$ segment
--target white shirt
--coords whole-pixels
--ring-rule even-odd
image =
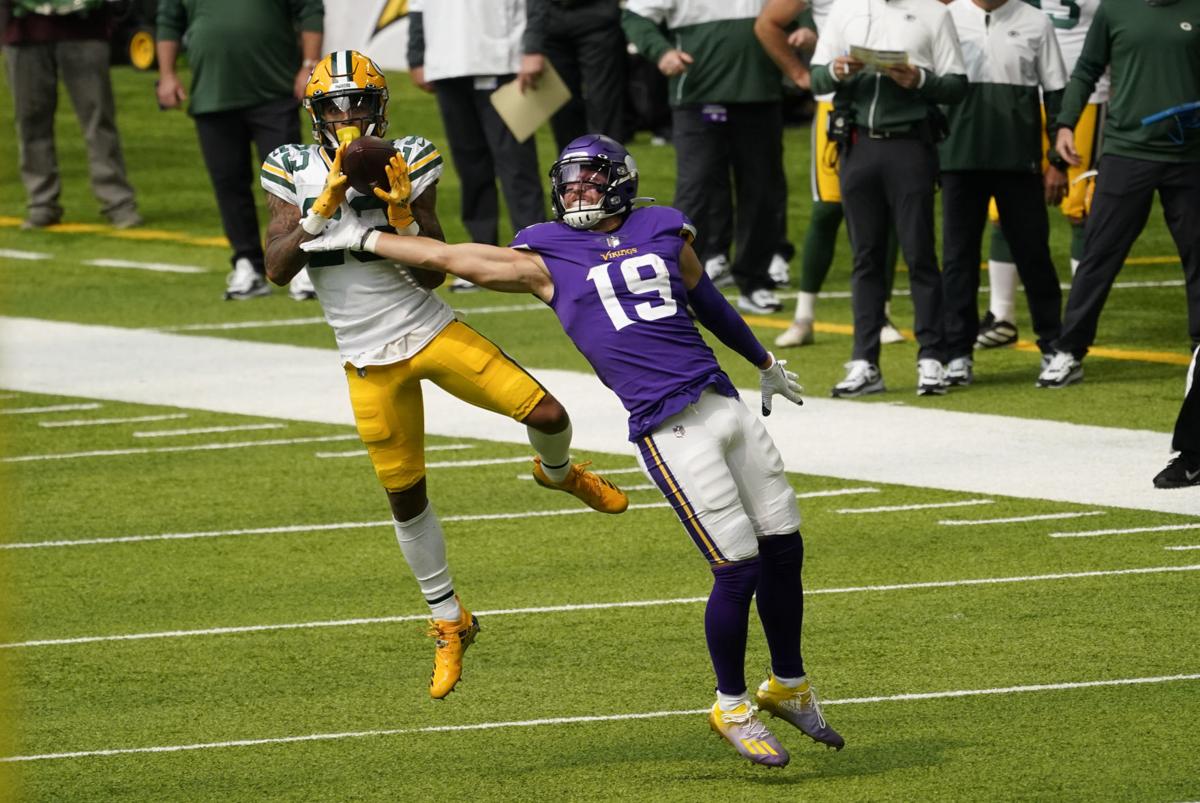
[[[812,61],[813,66],[827,65],[840,55],[848,55],[851,44],[879,50],[895,50],[907,52],[910,63],[938,76],[965,73],[954,26],[948,9],[937,0],[837,0],[830,11],[824,29],[820,30],[817,48]]]
[[[1051,20],[1035,8],[1020,0],[1009,0],[989,13],[971,0],[955,0],[949,7],[959,38],[968,80],[974,84],[1001,84],[1026,87],[1040,87],[1048,92],[1064,89],[1068,78]]]
[[[515,74],[519,70],[526,19],[526,0],[410,0],[409,11],[423,13],[425,48],[425,79],[429,81],[470,76],[491,76]]]

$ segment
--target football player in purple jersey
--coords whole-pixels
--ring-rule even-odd
[[[633,208],[639,179],[636,164],[626,149],[606,136],[588,135],[570,142],[550,172],[556,220],[522,229],[510,248],[468,243],[452,245],[428,238],[394,235],[372,230],[339,231],[304,244],[305,251],[355,247],[413,266],[453,274],[497,291],[531,293],[553,308],[567,334],[628,412],[629,435],[644,471],[665,495],[691,538],[710,564],[715,579],[705,613],[705,634],[717,681],[717,698],[709,717],[710,726],[742,755],[758,765],[784,766],[789,753],[755,715],[755,703],[823,744],[841,750],[845,740],[826,724],[801,658],[803,546],[798,505],[778,451],[762,422],[748,410],[697,328],[696,320],[760,370],[763,415],[769,415],[774,394],[802,404],[797,377],[767,351],[707,276],[691,244],[696,231],[681,211],[659,206]],[[770,674],[751,697],[744,671],[750,605],[755,596],[771,658]],[[404,196],[407,168],[398,156],[389,169],[393,197]]]

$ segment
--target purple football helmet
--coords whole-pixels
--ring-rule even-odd
[[[638,186],[638,173],[636,162],[624,146],[609,137],[596,134],[589,134],[577,138],[568,144],[550,170],[552,202],[556,218],[577,229],[589,229],[602,219],[626,213],[632,209]],[[599,201],[588,204],[581,198],[568,204],[565,199],[569,189],[579,190],[581,184],[588,185],[600,193]]]

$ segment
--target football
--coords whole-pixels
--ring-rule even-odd
[[[385,168],[396,151],[391,141],[372,136],[363,136],[354,140],[347,145],[342,157],[342,170],[355,190],[366,195],[372,195],[374,188],[378,187],[386,190],[390,187]]]

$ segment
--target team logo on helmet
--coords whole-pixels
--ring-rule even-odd
[[[388,94],[386,79],[381,69],[371,59],[356,51],[344,50],[331,53],[323,58],[313,69],[306,86],[304,103],[312,119],[314,140],[320,144],[335,148],[339,143],[339,129],[347,137],[346,131],[351,131],[350,139],[360,135],[383,136],[387,128],[386,109]]]

